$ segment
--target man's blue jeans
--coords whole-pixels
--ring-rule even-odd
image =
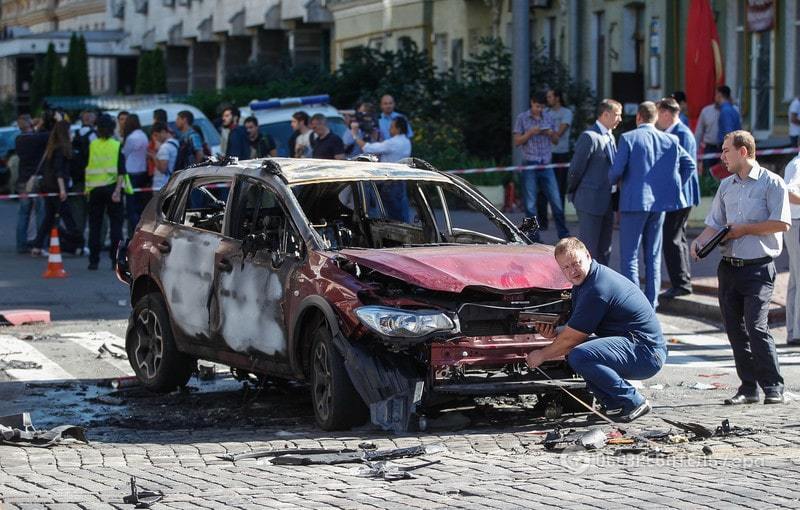
[[[35,210],[37,225],[37,233],[43,218],[43,203],[42,198],[36,198],[19,198],[19,204],[16,237],[16,245],[18,253],[24,253],[30,250],[27,239],[28,235],[28,229],[31,213]]]
[[[525,210],[528,216],[535,216],[537,211],[536,200],[540,185],[542,191],[550,204],[557,230],[559,238],[563,238],[569,236],[569,232],[566,225],[563,208],[557,182],[554,171],[552,168],[537,170],[523,170],[521,177],[524,192]],[[531,161],[525,161],[524,165],[533,165],[539,163]],[[538,234],[536,234],[533,240],[538,242]]]
[[[665,345],[654,346],[650,344],[625,337],[603,337],[589,340],[576,346],[567,355],[568,364],[587,382],[587,387],[607,409],[622,409],[626,413],[641,405],[645,399],[626,379],[635,380],[647,379],[659,372],[667,358],[667,349]]]
[[[665,216],[665,212],[635,212],[623,211],[620,215],[619,235],[620,243],[620,273],[638,286],[640,285],[638,263],[639,259],[640,247],[643,255],[645,267],[645,295],[655,310],[658,303],[658,294],[661,282],[660,270],[663,239],[663,225]]]

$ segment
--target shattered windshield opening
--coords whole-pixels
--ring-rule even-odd
[[[380,248],[458,244],[502,244],[523,242],[504,218],[497,216],[459,186],[452,183],[417,180],[364,180],[293,185],[292,190],[313,229],[321,236],[326,249],[359,248]]]

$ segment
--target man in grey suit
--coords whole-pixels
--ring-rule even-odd
[[[613,99],[605,99],[599,104],[596,123],[581,134],[578,138],[568,172],[567,190],[577,212],[579,224],[579,237],[587,247],[593,259],[604,265],[608,265],[610,255],[613,229],[613,215],[611,199],[612,187],[608,178],[609,169],[613,163],[616,151],[616,143],[612,132],[621,121],[622,105]]]

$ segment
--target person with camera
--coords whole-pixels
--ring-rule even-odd
[[[378,140],[379,134],[377,124],[374,115],[374,108],[371,103],[364,102],[360,102],[357,106],[355,113],[346,120],[346,125],[350,128],[343,133],[342,139],[345,146],[346,156],[349,159],[363,153],[360,145],[356,143],[356,138],[360,138],[368,143]]]

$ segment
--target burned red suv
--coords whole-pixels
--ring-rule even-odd
[[[564,321],[571,311],[570,286],[556,265],[551,247],[533,243],[478,192],[460,178],[440,172],[420,160],[410,159],[400,163],[280,159],[214,162],[177,172],[149,205],[118,266],[118,276],[130,284],[132,310],[126,341],[130,361],[142,384],[155,391],[166,391],[187,383],[200,358],[228,365],[240,374],[309,381],[316,420],[326,430],[346,428],[367,420],[393,431],[415,429],[425,408],[460,397],[517,394],[548,395],[562,385],[572,388],[585,387],[562,358],[543,365],[546,376],[526,369],[525,354],[550,342],[535,333],[534,320]]]

